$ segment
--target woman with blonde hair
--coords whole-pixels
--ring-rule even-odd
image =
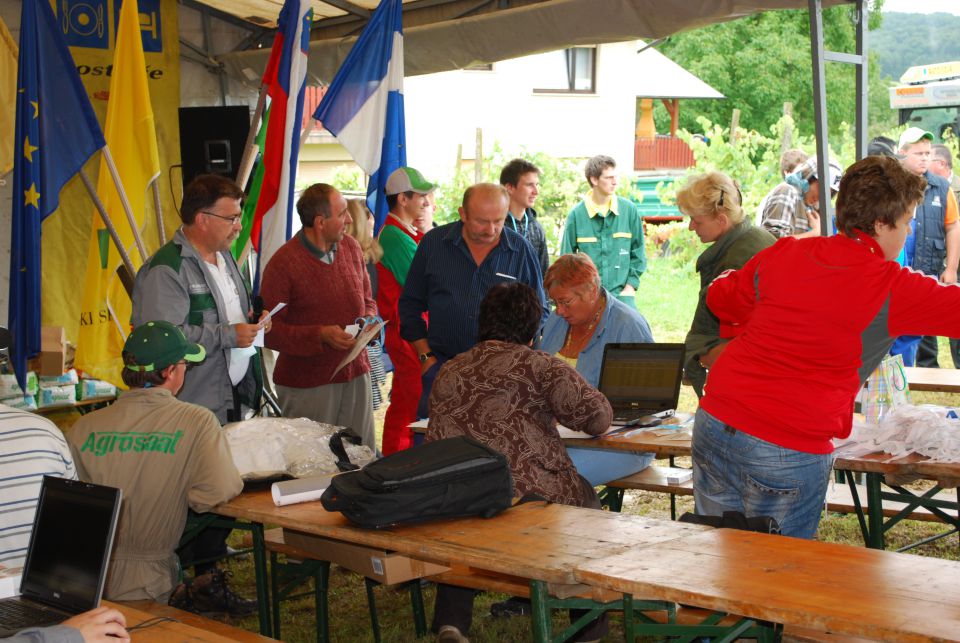
[[[687,360],[684,369],[685,378],[690,382],[698,396],[702,397],[708,370],[722,349],[724,341],[720,337],[719,321],[706,305],[707,286],[723,271],[740,268],[759,251],[773,244],[777,239],[767,231],[754,226],[744,216],[741,192],[737,184],[725,174],[718,171],[692,176],[677,194],[677,203],[681,213],[690,218],[688,228],[698,236],[701,242],[712,245],[702,252],[696,261],[696,270],[700,274],[701,286],[698,303],[690,329],[685,340]]]
[[[378,288],[378,278],[376,265],[383,255],[383,251],[373,234],[374,223],[373,216],[362,198],[347,199],[347,206],[351,221],[346,226],[347,233],[359,243],[370,279],[372,293],[375,300]],[[383,358],[383,339],[382,334],[379,341],[375,340],[368,344],[367,351],[371,366],[371,380],[373,409],[378,410],[382,404],[383,399],[380,387],[385,383],[385,372]]]

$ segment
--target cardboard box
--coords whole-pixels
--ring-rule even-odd
[[[284,529],[284,542],[288,545],[316,554],[320,560],[327,560],[384,584],[390,585],[449,571],[449,567],[432,563],[415,560],[401,554],[389,552],[383,550],[320,537],[295,531]]]
[[[60,376],[66,371],[66,359],[67,343],[63,327],[49,326],[41,326],[41,353],[29,362],[29,368],[42,376]]]

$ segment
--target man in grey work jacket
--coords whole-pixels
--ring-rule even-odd
[[[240,230],[242,192],[231,179],[215,175],[201,175],[192,180],[185,189],[180,213],[183,224],[172,239],[145,263],[138,273],[134,284],[132,321],[135,328],[149,321],[166,320],[180,327],[189,341],[201,344],[206,351],[207,359],[189,370],[178,398],[210,409],[222,423],[241,420],[241,406],[258,407],[262,387],[259,352],[251,346],[261,324],[248,322],[252,313],[249,289],[229,251]],[[268,319],[263,325],[269,331]]]

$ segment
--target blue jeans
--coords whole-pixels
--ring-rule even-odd
[[[914,335],[901,336],[896,338],[890,350],[890,355],[901,355],[905,366],[914,367],[917,359],[918,351],[922,337]]]
[[[598,486],[630,475],[646,468],[652,462],[654,454],[650,453],[635,454],[621,451],[583,448],[567,446],[567,450],[570,457],[579,474],[586,479],[591,486]]]
[[[744,433],[715,418],[701,408],[697,411],[692,441],[693,477],[696,514],[721,516],[724,511],[740,511],[748,517],[769,516],[777,520],[784,535],[811,539],[816,533],[833,463],[833,454],[811,454],[781,447]]]

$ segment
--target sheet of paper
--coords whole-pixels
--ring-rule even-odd
[[[281,310],[288,305],[284,302],[279,302],[273,309],[269,311],[266,317],[261,321],[265,321],[269,319]],[[258,332],[254,340],[253,345],[255,347],[264,347],[264,330],[262,327]]]
[[[387,322],[384,321],[373,323],[367,323],[360,332],[356,339],[354,346],[338,365],[331,377],[334,377],[343,367],[352,362],[373,338],[380,333],[380,331]]]

